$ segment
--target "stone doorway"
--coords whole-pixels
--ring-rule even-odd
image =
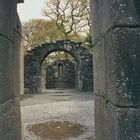
[[[62,51],[57,51],[49,54],[44,60],[42,64],[41,70],[42,75],[41,73],[42,80],[41,84],[42,88],[42,91],[45,91],[47,89],[74,89],[76,88],[77,78],[78,73],[76,73],[77,71],[77,64],[73,56],[66,52]]]

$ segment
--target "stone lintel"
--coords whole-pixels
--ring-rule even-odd
[[[17,0],[17,3],[24,3],[24,0]]]

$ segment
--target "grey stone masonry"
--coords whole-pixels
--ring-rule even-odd
[[[20,52],[21,31],[21,26],[17,13],[16,8],[17,4],[17,0],[1,0],[0,3],[0,140],[20,140],[22,139],[21,130],[21,119],[20,112],[19,97],[21,89],[20,88],[20,58],[21,50]]]
[[[50,63],[50,64],[46,66],[46,88],[49,89],[74,89],[75,87],[76,81],[75,83],[76,79],[76,64],[73,62],[67,59],[65,60],[57,60],[52,63]]]
[[[96,140],[140,140],[140,107],[140,45],[140,0],[91,0],[92,24],[93,22],[94,28],[93,30],[94,34],[93,39],[95,44],[94,53],[94,81],[95,103],[95,130]]]
[[[77,63],[76,76],[76,89],[80,91],[89,91],[93,90],[93,74],[92,59],[92,55],[89,50],[84,47],[81,42],[75,42],[68,40],[61,40],[56,42],[46,43],[42,44],[29,51],[28,52],[26,55],[24,60],[25,64],[25,84],[25,93],[39,93],[42,91],[41,87],[42,87],[41,83],[42,79],[41,74],[41,68],[43,60],[51,53],[57,51],[62,51],[70,53],[75,59],[76,65]]]

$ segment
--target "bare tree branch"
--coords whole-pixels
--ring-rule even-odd
[[[84,31],[84,30],[86,27],[88,31],[90,27],[90,19],[89,15],[90,11],[89,4],[89,0],[47,0],[46,3],[45,7],[43,10],[43,15],[52,20],[53,20],[58,27],[63,33],[65,36],[65,38],[69,38],[67,37],[72,33],[79,32],[79,33]]]

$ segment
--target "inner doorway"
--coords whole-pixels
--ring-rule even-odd
[[[57,51],[50,53],[44,60],[42,64],[42,69],[41,67],[42,75],[41,73],[42,79],[42,90],[45,91],[47,89],[74,89],[76,88],[77,74],[77,64],[74,57],[69,53],[68,52],[60,51]]]

